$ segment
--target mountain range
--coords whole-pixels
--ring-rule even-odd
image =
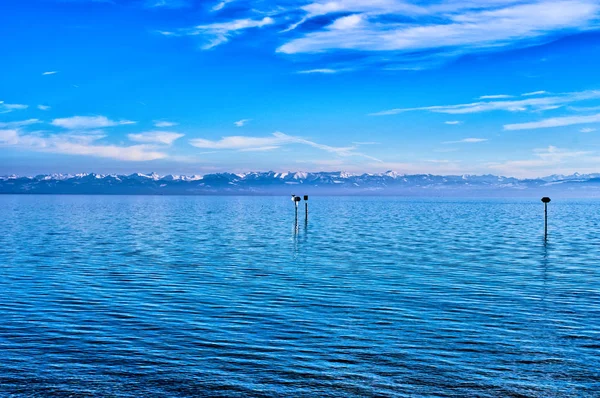
[[[441,196],[529,196],[535,194],[556,194],[585,197],[600,196],[600,174],[554,175],[542,178],[526,179],[488,175],[450,175],[446,176],[426,174],[408,175],[391,171],[375,174],[357,174],[342,172],[292,172],[282,173],[270,172],[251,172],[242,174],[226,173],[187,176],[179,175],[160,176],[154,173],[148,174],[135,173],[130,175],[102,174],[89,173],[69,175],[59,174],[41,175],[30,177],[12,175],[0,177],[0,194],[125,194],[148,195],[284,195],[295,194],[364,195]]]

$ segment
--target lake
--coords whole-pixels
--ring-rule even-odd
[[[284,197],[74,196],[0,196],[0,396],[124,396],[269,396],[360,397],[369,396],[512,396],[545,397],[591,396],[600,392],[600,200],[555,200],[549,204],[549,238],[543,241],[543,205],[537,197],[526,200],[427,199],[343,197],[311,197],[309,220],[305,222],[303,205],[295,226],[293,202]]]

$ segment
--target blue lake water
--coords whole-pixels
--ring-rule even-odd
[[[528,200],[428,200],[389,198],[311,197],[308,224],[302,210],[296,229],[292,202],[286,197],[0,196],[0,396],[120,396],[124,397],[187,396],[510,396],[544,397],[593,396],[600,392],[600,201],[554,200],[549,207],[549,239],[543,240],[543,205],[537,197]]]

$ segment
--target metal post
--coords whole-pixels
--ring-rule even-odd
[[[305,220],[309,219],[308,218],[308,195],[304,195],[305,207]]]
[[[298,205],[301,199],[299,196],[292,195],[292,200],[294,201],[295,209],[295,223],[297,226],[298,216]]]
[[[548,230],[548,218],[547,207],[548,203],[552,200],[548,197],[544,197],[540,200],[544,203],[544,217],[545,215],[544,222],[544,236],[545,240],[547,240]]]

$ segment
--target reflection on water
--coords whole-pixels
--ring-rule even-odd
[[[549,237],[544,242],[543,209],[538,197],[529,201],[453,201],[385,198],[311,198],[310,222],[301,214],[298,220],[288,198],[216,197],[166,197],[0,196],[0,347],[0,396],[376,396],[594,396],[600,379],[600,214],[597,201],[553,201],[549,208]]]

